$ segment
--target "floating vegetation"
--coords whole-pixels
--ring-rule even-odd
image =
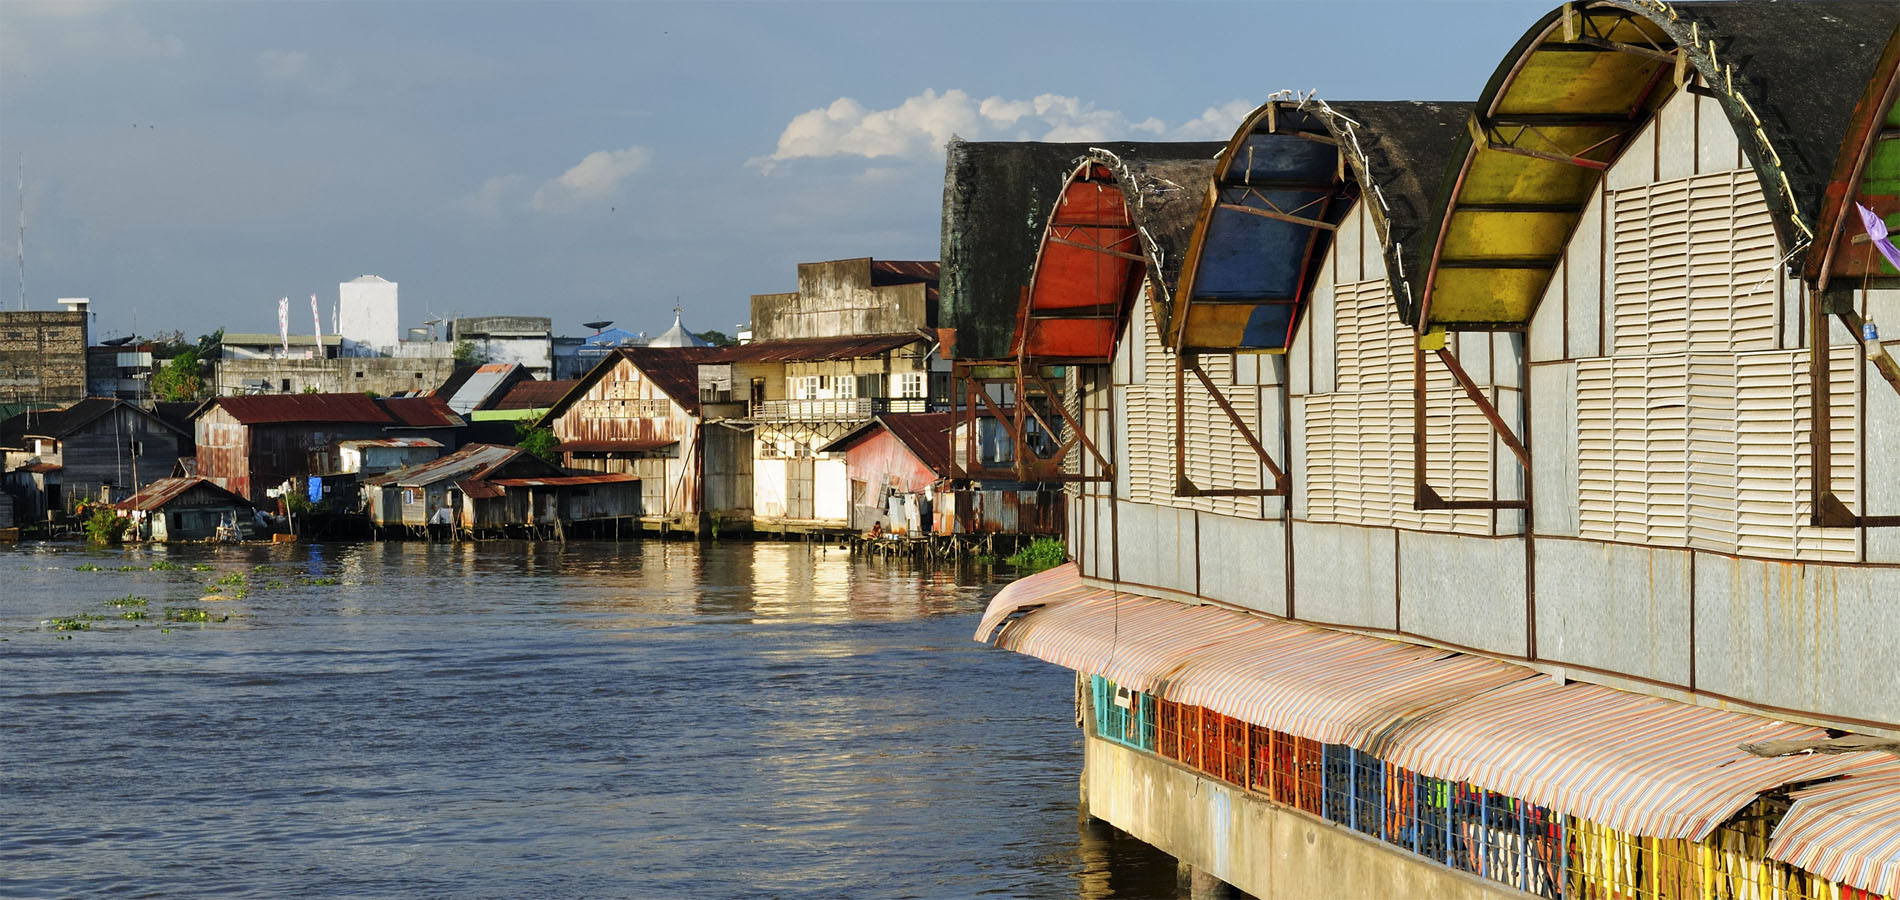
[[[105,605],[121,608],[133,607],[142,608],[148,606],[148,600],[142,597],[128,594],[124,597],[106,600]]]
[[[102,571],[102,567],[98,565],[90,563],[85,563],[75,567],[75,571],[92,572]]]
[[[182,570],[184,567],[177,563],[166,560],[161,560],[150,565],[148,570],[155,571],[175,571]]]
[[[210,571],[214,568],[212,565],[203,563],[195,563],[190,566],[192,571],[199,572]]]
[[[217,585],[245,585],[247,580],[244,572],[232,572],[217,580],[213,583]]]
[[[200,607],[166,607],[164,611],[165,621],[172,622],[204,623],[217,622],[226,622],[230,618],[228,614],[214,614]]]
[[[262,586],[262,589],[271,590],[281,589],[286,587],[286,583],[277,579],[272,579]]]
[[[148,618],[148,614],[144,610],[138,609],[128,609],[120,612],[120,618],[130,620],[144,620]]]
[[[119,566],[118,571],[122,572],[145,571],[147,570],[143,567],[129,564]]]
[[[326,577],[307,577],[299,578],[297,582],[299,585],[310,586],[332,586],[339,585],[340,581],[337,578],[324,576]]]
[[[1030,543],[1021,547],[1004,560],[1010,565],[1035,571],[1039,571],[1059,565],[1067,561],[1067,548],[1062,540],[1046,537],[1039,537]]]
[[[103,616],[88,614],[76,614],[72,616],[48,620],[47,624],[57,631],[82,631],[91,630],[94,622],[99,622],[104,620]]]

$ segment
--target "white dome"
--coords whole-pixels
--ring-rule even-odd
[[[648,343],[648,347],[705,347],[712,345],[708,342],[698,337],[684,328],[681,322],[681,312],[677,308],[675,321],[671,328],[662,334],[654,338]]]

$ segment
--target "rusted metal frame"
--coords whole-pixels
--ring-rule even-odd
[[[1264,195],[1259,189],[1249,186],[1242,192],[1242,198],[1250,196],[1259,200],[1266,205],[1269,210],[1289,215],[1308,208],[1318,204],[1323,204],[1333,192],[1335,185],[1329,184],[1323,189],[1317,188],[1311,189],[1320,195],[1293,208],[1293,213],[1282,210],[1277,203]],[[1250,207],[1244,207],[1248,211],[1255,211]]]
[[[1468,396],[1490,423],[1500,439],[1504,442],[1528,473],[1531,463],[1529,452],[1515,434],[1502,419],[1494,404],[1483,393],[1456,359],[1447,349],[1439,349],[1435,352]]]
[[[1488,136],[1483,145],[1484,149],[1556,163],[1572,165],[1602,171],[1606,171],[1610,163],[1583,158],[1522,148],[1492,140]]]
[[[1113,465],[1088,437],[1086,430],[1067,408],[1045,378],[1038,374],[1034,379],[1045,397],[1054,398],[1051,404],[1058,416],[1071,431],[1072,437],[1063,443],[1056,457],[1058,461],[1079,443],[1095,461],[1100,471],[1099,475],[1089,476],[1084,474],[1074,478],[1066,478],[1062,480],[1087,481],[1104,481],[1113,479]],[[1037,420],[1053,433],[1048,423],[1037,413]]]
[[[1414,399],[1414,458],[1415,510],[1513,509],[1529,510],[1529,500],[1447,500],[1430,485],[1426,469],[1427,392],[1425,369],[1425,350],[1421,340],[1414,339]],[[1529,452],[1503,420],[1495,408],[1446,348],[1434,350],[1469,398],[1476,404],[1500,439],[1506,443],[1528,474],[1531,468]]]
[[[1280,496],[1285,494],[1288,484],[1283,472],[1270,459],[1244,424],[1196,363],[1186,362],[1192,354],[1182,353],[1177,355],[1175,375],[1175,419],[1174,438],[1176,462],[1176,481],[1175,496],[1242,497]],[[1186,453],[1185,372],[1192,368],[1237,426],[1275,476],[1277,487],[1252,489],[1232,488],[1202,488],[1194,483],[1187,473]]]
[[[1318,229],[1337,231],[1338,225],[1320,220],[1293,215],[1276,210],[1262,209],[1231,203],[1219,203],[1216,208],[1290,223]]]
[[[1876,370],[1896,391],[1900,393],[1900,367],[1889,353],[1885,352],[1883,345],[1877,355],[1873,354],[1875,346],[1869,346],[1863,335],[1865,321],[1856,311],[1849,309],[1835,313],[1868,354],[1868,361]]]
[[[981,465],[978,448],[979,442],[977,423],[983,416],[979,415],[979,405],[971,397],[980,398],[981,406],[990,409],[989,417],[997,420],[1011,438],[1012,447],[1020,449],[1022,444],[1020,423],[1015,422],[1010,415],[999,407],[984,388],[989,384],[1010,384],[1010,379],[981,378],[968,373],[965,377],[968,433],[966,448],[968,465],[960,467],[960,477],[967,479],[975,476],[1005,473],[1016,475],[1016,471],[991,469]]]
[[[1850,218],[1848,205],[1858,193],[1864,179],[1866,167],[1878,142],[1885,140],[1900,139],[1900,127],[1881,126],[1877,110],[1890,109],[1900,100],[1900,67],[1896,67],[1889,76],[1889,82],[1880,93],[1872,109],[1876,117],[1860,147],[1839,203],[1838,214],[1834,216],[1833,227],[1822,250],[1823,257],[1816,284],[1817,290],[1825,290],[1831,277],[1837,246]]]
[[[1613,52],[1630,54],[1673,64],[1677,51],[1668,51],[1587,35],[1580,35],[1563,41],[1547,41],[1537,46],[1537,51],[1572,52]]]
[[[1814,291],[1809,297],[1810,351],[1810,446],[1814,501],[1810,517],[1810,525],[1827,528],[1900,527],[1900,515],[1862,515],[1854,513],[1832,489],[1831,453],[1832,449],[1832,409],[1831,337],[1826,308],[1827,296]],[[1859,343],[1865,344],[1859,328],[1865,321],[1851,308],[1833,311]],[[1870,360],[1886,379],[1900,392],[1900,373],[1893,372],[1876,361]],[[1885,361],[1890,366],[1893,362],[1889,356]]]
[[[1200,366],[1196,358],[1184,357],[1186,367],[1194,373],[1213,399],[1239,431],[1244,440],[1253,450],[1275,480],[1276,488],[1272,493],[1263,495],[1284,495],[1288,493],[1290,485],[1286,472],[1274,461],[1252,430],[1240,416],[1229,401]]]

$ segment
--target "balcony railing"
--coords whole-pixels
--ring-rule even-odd
[[[750,405],[749,417],[763,421],[861,421],[881,413],[918,413],[930,411],[929,401],[924,398],[837,398],[831,399],[781,400],[754,401]]]

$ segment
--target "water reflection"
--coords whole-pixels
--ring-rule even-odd
[[[980,573],[928,573],[802,544],[698,545],[648,541],[568,544],[387,544],[140,548],[116,551],[36,544],[0,549],[0,758],[0,896],[281,894],[399,896],[703,897],[1164,897],[1174,895],[1172,862],[1130,838],[1076,823],[1077,734],[1070,721],[1069,673],[969,642],[970,626],[997,584]],[[185,626],[112,619],[87,632],[59,633],[42,624],[134,592],[154,608],[189,603],[231,610],[232,623]],[[208,582],[243,572],[246,596],[199,604]]]

